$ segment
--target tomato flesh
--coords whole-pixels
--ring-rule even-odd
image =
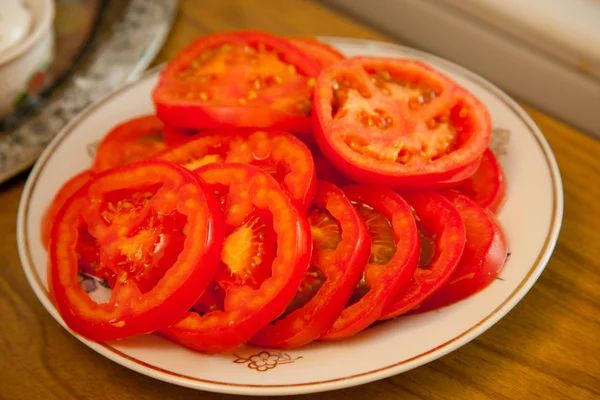
[[[417,192],[402,194],[413,210],[422,235],[426,239],[421,247],[419,266],[406,287],[396,293],[393,300],[387,304],[380,319],[389,319],[405,313],[417,307],[429,298],[447,282],[457,268],[465,246],[466,236],[465,226],[458,211],[446,198],[435,192]]]
[[[457,189],[472,199],[481,206],[488,209],[493,213],[497,213],[502,206],[506,193],[506,184],[503,170],[495,156],[491,150],[487,149],[483,155],[480,165],[475,174],[461,184]]]
[[[316,178],[314,162],[311,153],[303,143],[291,134],[279,131],[257,131],[235,130],[233,131],[204,132],[200,135],[155,156],[158,158],[180,164],[191,170],[197,169],[205,165],[215,163],[243,163],[259,167],[271,174],[302,209],[307,209],[312,198]]]
[[[215,276],[215,281],[224,292],[223,307],[201,314],[193,310],[187,313],[177,324],[161,331],[163,335],[174,341],[203,353],[218,353],[235,348],[249,339],[260,329],[283,313],[288,303],[292,300],[309,264],[311,247],[309,228],[306,217],[296,208],[277,182],[268,174],[259,168],[248,165],[231,163],[208,165],[196,171],[213,189],[221,199],[227,235],[221,257],[221,264]],[[274,235],[273,239],[268,238],[269,233]]]
[[[219,33],[205,36],[192,43],[167,65],[153,94],[158,116],[169,125],[186,128],[205,129],[243,127],[287,129],[296,132],[308,132],[310,128],[311,100],[316,77],[321,69],[320,65],[287,41],[268,34],[255,32],[239,32],[235,33]]]
[[[327,182],[319,181],[308,218],[313,241],[313,251],[310,266],[306,272],[294,298],[288,305],[285,311],[278,319],[262,328],[251,340],[253,344],[266,347],[283,348],[292,348],[306,344],[317,338],[330,327],[342,311],[360,277],[369,257],[369,247],[370,241],[366,227],[348,199],[340,189]]]
[[[146,115],[140,117],[134,118],[118,125],[111,130],[102,140],[97,148],[92,168],[93,173],[97,173],[123,164],[148,158],[152,155],[165,149],[167,146],[163,138],[163,124],[155,115]]]
[[[356,293],[331,327],[321,335],[320,340],[338,340],[355,334],[379,319],[384,308],[407,283],[416,270],[419,253],[419,240],[417,228],[410,208],[400,195],[387,188],[354,185],[344,188],[345,195],[355,204],[371,235],[370,259],[363,272],[363,277],[356,287]],[[391,237],[390,226],[393,233],[393,241]]]
[[[422,312],[431,310],[455,303],[468,297],[482,290],[494,281],[501,271],[507,256],[507,244],[499,224],[492,215],[464,195],[453,192],[447,192],[443,195],[449,199],[460,214],[466,229],[466,242],[463,254],[456,269],[447,283],[442,287],[429,299],[418,307],[417,312]]]
[[[49,286],[56,305],[67,325],[78,334],[93,340],[111,340],[154,331],[174,323],[194,302],[209,283],[217,268],[222,240],[220,214],[216,198],[196,175],[176,165],[159,161],[141,161],[114,168],[94,177],[66,202],[59,212],[53,225],[49,251]],[[104,269],[113,272],[116,278],[110,299],[107,303],[98,303],[89,297],[77,281],[80,270],[79,256],[83,242],[97,248],[92,254],[98,254],[101,265],[94,268],[96,273]],[[146,259],[139,259],[138,252],[152,256],[146,249],[156,245],[154,226],[150,221],[159,221],[174,212],[185,216],[185,221],[174,221],[180,234],[185,238],[183,248],[169,248],[178,254],[168,268],[157,259],[147,266]],[[161,270],[161,277],[145,293],[139,278],[147,268]],[[121,202],[121,208],[107,206],[117,198],[129,200],[138,196],[139,202],[130,207]],[[132,256],[134,262],[123,264],[114,261],[120,256]],[[82,229],[87,230],[92,239],[79,236]],[[156,227],[170,229],[167,223]],[[148,188],[156,188],[148,197]],[[147,230],[149,222],[153,229]]]
[[[345,58],[345,56],[335,48],[312,37],[289,37],[288,41],[314,59],[320,64],[323,69]]]
[[[436,183],[445,181],[474,163],[480,158],[491,138],[491,124],[488,112],[476,98],[448,78],[419,62],[410,60],[358,57],[341,61],[323,71],[318,80],[315,95],[313,129],[316,140],[326,157],[348,176],[357,182],[384,185],[400,189],[408,189],[425,186],[434,188]]]

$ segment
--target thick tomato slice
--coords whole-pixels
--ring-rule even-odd
[[[396,317],[413,309],[429,298],[447,282],[457,268],[465,246],[466,234],[465,226],[459,213],[450,201],[443,196],[435,192],[404,193],[403,196],[413,209],[421,237],[420,248],[419,266],[407,286],[397,293],[393,301],[387,304],[380,319],[386,319]]]
[[[502,205],[506,194],[506,186],[504,173],[497,159],[491,150],[487,149],[484,153],[479,167],[475,174],[458,186],[457,189],[472,199],[478,204],[494,213],[498,212]]]
[[[166,124],[179,127],[201,129],[217,129],[238,127],[271,128],[304,133],[310,132],[310,118],[312,103],[312,94],[316,79],[321,69],[320,64],[292,45],[286,40],[266,33],[254,32],[236,32],[232,33],[217,33],[201,37],[193,42],[170,62],[161,74],[159,82],[153,93],[157,114]]]
[[[163,126],[162,122],[154,115],[145,115],[124,122],[114,127],[102,140],[98,146],[92,167],[92,171],[96,173],[124,164],[145,159],[156,153],[164,150],[167,146],[162,136]]]
[[[91,170],[85,170],[69,179],[59,190],[55,195],[45,212],[42,218],[41,227],[41,237],[42,245],[47,249],[50,241],[51,231],[56,216],[66,201],[88,182],[92,175]]]
[[[58,310],[69,327],[78,334],[93,340],[111,340],[154,331],[176,322],[193,304],[212,279],[217,268],[223,237],[222,216],[217,199],[197,175],[177,165],[161,161],[140,161],[111,169],[94,177],[66,202],[59,212],[53,225],[49,251],[49,285]],[[98,303],[91,298],[78,283],[79,272],[89,273],[89,270],[80,271],[79,258],[84,250],[97,263],[91,270],[100,278],[114,276],[111,299],[106,303]],[[149,279],[156,280],[150,286]]]
[[[365,222],[371,238],[370,259],[364,270],[362,277],[347,305],[335,322],[319,339],[323,340],[338,340],[357,333],[379,319],[384,308],[400,290],[406,286],[416,270],[419,253],[419,234],[410,207],[398,194],[387,188],[353,185],[345,188],[344,192],[354,204],[359,214]]]
[[[259,168],[248,165],[231,163],[206,165],[197,172],[213,189],[220,199],[225,217],[226,236],[221,257],[221,263],[214,280],[216,284],[211,288],[208,298],[196,305],[194,311],[190,311],[178,323],[160,332],[172,340],[198,351],[206,353],[218,353],[235,348],[249,339],[264,326],[282,314],[296,293],[309,264],[311,249],[311,236],[306,217],[297,209],[278,183],[268,174]]]
[[[304,210],[308,209],[313,195],[316,178],[314,162],[310,150],[298,139],[293,135],[280,131],[267,131],[236,130],[228,131],[205,132],[159,154],[155,157],[180,164],[191,170],[199,168],[207,164],[228,162],[250,164],[261,168],[273,176],[282,186],[294,201]]]
[[[343,172],[357,182],[384,185],[399,189],[436,187],[435,183],[445,181],[475,163],[483,154],[491,138],[491,121],[488,111],[478,99],[450,79],[418,61],[395,59],[357,57],[341,61],[325,69],[318,79],[315,91],[313,119],[313,133],[323,153]]]
[[[462,300],[482,290],[496,279],[503,267],[507,256],[507,244],[500,226],[493,216],[488,212],[464,195],[454,192],[447,192],[443,195],[450,200],[459,213],[465,225],[466,231],[466,244],[457,268],[447,283],[434,293],[432,297],[418,307],[417,312],[422,312],[442,307]]]
[[[349,200],[340,189],[328,182],[318,181],[314,198],[308,218],[313,240],[313,249],[311,263],[294,298],[282,316],[262,329],[251,339],[251,343],[260,346],[275,348],[292,348],[306,344],[317,338],[330,327],[340,314],[354,290],[370,257],[371,242],[366,226]]]
[[[341,60],[345,59],[345,56],[335,48],[312,37],[290,37],[286,39],[295,46],[300,49],[320,64],[323,69]]]

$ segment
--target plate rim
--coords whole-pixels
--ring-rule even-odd
[[[81,121],[116,95],[128,89],[161,70],[164,64],[149,69],[137,79],[127,83],[99,98],[75,117],[56,135],[38,158],[27,180],[21,196],[17,217],[17,238],[20,260],[29,284],[44,307],[61,326],[83,343],[98,353],[127,368],[155,379],[190,388],[221,393],[244,395],[284,395],[303,394],[328,391],[365,384],[399,374],[423,365],[442,357],[470,342],[494,325],[516,306],[519,301],[526,295],[544,270],[554,250],[561,229],[564,210],[564,194],[560,171],[552,150],[544,135],[532,119],[518,103],[492,83],[475,73],[453,62],[431,54],[399,44],[374,40],[329,36],[316,37],[331,44],[344,43],[367,46],[385,47],[402,52],[408,56],[416,56],[424,60],[440,64],[492,93],[515,113],[528,128],[542,151],[549,170],[553,190],[551,219],[548,234],[537,258],[521,282],[500,304],[478,323],[443,344],[409,359],[361,373],[323,381],[293,384],[267,385],[240,384],[215,381],[187,376],[154,366],[132,357],[104,343],[90,341],[71,331],[66,325],[53,305],[32,260],[26,234],[26,220],[29,203],[35,185],[42,169],[54,151]]]

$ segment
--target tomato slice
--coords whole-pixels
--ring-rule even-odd
[[[419,253],[419,234],[410,207],[398,194],[387,188],[353,185],[344,188],[344,192],[354,204],[359,214],[365,222],[371,238],[370,259],[363,272],[363,277],[357,286],[346,307],[334,323],[319,339],[323,340],[335,340],[347,337],[357,333],[379,319],[384,308],[402,288],[406,286],[416,270]]]
[[[450,201],[443,196],[435,192],[404,193],[403,196],[413,209],[421,237],[421,249],[418,268],[407,286],[402,290],[397,292],[393,301],[387,304],[380,319],[389,319],[405,313],[415,308],[429,298],[447,282],[457,268],[465,246],[466,236],[465,226],[459,213]]]
[[[273,176],[282,186],[290,196],[304,210],[308,209],[313,195],[316,180],[314,163],[310,150],[298,139],[293,135],[280,131],[267,131],[235,130],[233,131],[209,131],[195,137],[156,156],[158,158],[180,164],[191,170],[199,168],[207,164],[228,162],[250,164],[261,168]]]
[[[192,43],[172,60],[163,71],[153,95],[158,117],[167,124],[178,127],[200,129],[218,129],[238,127],[271,128],[305,133],[310,132],[310,119],[312,104],[312,94],[316,78],[322,69],[318,63],[284,39],[265,33],[246,31],[248,32],[219,33],[203,36]]]
[[[105,136],[98,146],[92,168],[93,173],[97,173],[123,164],[148,158],[148,157],[165,149],[167,146],[162,136],[163,126],[162,122],[154,115],[147,115],[131,119],[116,126]]]
[[[154,331],[172,324],[184,314],[208,285],[217,269],[222,242],[222,217],[217,199],[195,174],[177,165],[161,161],[140,161],[111,169],[94,177],[66,202],[59,212],[53,225],[49,253],[49,285],[58,310],[69,327],[78,334],[93,340],[111,340]],[[78,283],[80,249],[92,245],[92,258],[98,256],[99,265],[93,270],[103,277],[111,273],[116,277],[110,300],[106,303],[99,303],[92,299]],[[149,276],[156,280],[153,286],[141,288]],[[176,230],[179,240],[166,237]]]
[[[481,157],[491,139],[491,121],[488,111],[480,101],[452,80],[418,61],[369,57],[356,57],[341,61],[327,68],[318,78],[314,101],[313,133],[319,146],[327,158],[348,176],[357,182],[384,185],[398,189],[422,188],[425,183],[432,188],[473,164]]]
[[[173,127],[174,126],[165,125],[163,129],[163,138],[167,146],[173,146],[181,143],[182,142],[188,140],[192,136],[198,133],[198,131],[189,129]]]
[[[218,353],[232,349],[245,342],[264,326],[284,312],[287,305],[295,295],[310,261],[311,237],[306,217],[295,206],[277,182],[267,173],[257,167],[241,164],[210,164],[198,170],[198,174],[210,185],[220,198],[225,217],[226,235],[219,269],[214,280],[220,288],[211,288],[211,298],[207,302],[212,308],[204,309],[204,313],[190,311],[179,322],[167,329],[160,331],[163,335],[174,341],[203,353]]]
[[[290,37],[286,39],[293,45],[301,50],[319,63],[323,69],[341,60],[345,59],[345,57],[340,51],[329,45],[320,41],[313,37]]]
[[[41,227],[41,242],[45,249],[47,249],[50,241],[52,226],[58,213],[67,200],[79,190],[84,184],[88,182],[92,175],[91,170],[85,170],[71,178],[65,183],[63,185],[55,195],[45,212],[42,218]]]
[[[498,212],[502,205],[506,194],[506,185],[504,173],[497,159],[491,150],[487,149],[484,153],[480,165],[475,174],[461,184],[457,189],[472,199],[478,204],[494,213]]]
[[[503,267],[507,256],[507,245],[501,227],[491,214],[464,195],[454,192],[447,192],[443,195],[450,200],[459,213],[466,227],[466,244],[458,266],[447,283],[437,291],[426,301],[418,307],[417,312],[424,312],[445,306],[462,300],[482,290],[496,279]]]
[[[370,238],[366,226],[344,193],[330,182],[318,181],[314,198],[308,218],[313,240],[313,251],[310,265],[294,298],[282,316],[262,329],[251,339],[251,343],[260,346],[275,348],[292,348],[306,344],[317,338],[330,327],[340,314],[354,290],[370,257]]]

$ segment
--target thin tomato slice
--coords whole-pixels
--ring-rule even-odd
[[[71,178],[64,184],[55,195],[45,212],[42,218],[41,227],[41,237],[42,245],[47,249],[50,241],[52,226],[56,217],[56,216],[66,201],[88,182],[92,175],[91,170],[84,170]]]
[[[260,329],[283,313],[287,305],[293,299],[309,264],[311,248],[311,240],[307,219],[293,204],[277,182],[269,174],[258,168],[246,164],[209,164],[197,172],[220,197],[225,217],[226,236],[221,257],[221,263],[214,280],[218,286],[211,288],[210,296],[204,304],[209,306],[199,312],[191,310],[178,323],[160,332],[172,340],[198,351],[206,353],[219,353],[235,348],[249,339]]]
[[[167,146],[172,146],[177,145],[187,140],[192,136],[198,133],[198,131],[189,129],[173,127],[174,126],[165,125],[163,129],[163,138]]]
[[[157,114],[166,124],[178,127],[200,129],[217,129],[243,127],[280,129],[304,133],[310,132],[310,118],[314,85],[321,68],[318,62],[312,59],[284,39],[265,33],[249,32],[219,33],[203,36],[192,43],[171,61],[161,74],[159,82],[153,93]]]
[[[340,51],[329,45],[320,41],[313,37],[289,37],[287,39],[290,43],[304,52],[319,63],[323,69],[341,60],[345,59],[345,57]]]
[[[250,341],[255,345],[274,348],[292,348],[306,344],[317,338],[330,327],[340,314],[354,290],[370,257],[371,242],[366,226],[344,193],[331,183],[318,180],[314,199],[308,216],[313,242],[313,251],[310,265],[294,298],[282,316],[259,331]]]
[[[161,161],[140,161],[111,169],[94,177],[66,202],[59,212],[53,225],[49,253],[49,285],[58,310],[68,326],[80,335],[93,340],[111,340],[154,331],[171,325],[188,310],[211,280],[217,268],[222,241],[222,217],[217,200],[197,175],[177,165]],[[98,265],[93,270],[102,278],[108,274],[114,275],[115,281],[110,299],[107,303],[99,303],[92,299],[78,283],[80,270],[79,258],[83,245],[91,251],[91,260],[98,256]],[[167,235],[175,229],[182,240],[172,244],[165,242]],[[149,275],[158,278],[152,287],[141,288]],[[148,271],[160,270],[160,277]]]
[[[449,199],[460,214],[466,229],[466,244],[461,258],[457,268],[452,275],[448,283],[435,292],[432,297],[418,307],[417,312],[424,312],[445,306],[462,300],[484,289],[496,279],[503,267],[507,256],[507,245],[501,227],[492,215],[467,197],[459,193],[453,192],[447,192],[443,195]]]
[[[104,137],[98,146],[92,168],[93,173],[97,173],[124,164],[145,159],[156,153],[164,150],[167,146],[162,136],[163,126],[162,122],[154,115],[147,115],[131,119],[116,126]]]
[[[353,185],[344,189],[345,194],[354,203],[357,210],[365,222],[371,238],[370,259],[363,272],[363,277],[357,286],[346,307],[334,323],[319,339],[323,340],[336,340],[356,334],[380,318],[384,308],[402,288],[407,285],[416,268],[419,255],[419,234],[410,207],[400,196],[388,188]]]
[[[380,319],[389,319],[408,312],[421,304],[429,298],[447,282],[457,268],[465,246],[466,236],[465,226],[459,213],[450,201],[436,192],[403,193],[403,196],[413,209],[421,237],[420,244],[421,249],[418,268],[407,286],[402,290],[396,293],[395,299],[386,306]]]
[[[506,194],[506,184],[503,170],[495,156],[491,150],[487,149],[484,153],[479,167],[475,174],[461,184],[457,189],[472,199],[478,204],[494,213],[498,212],[502,205]]]
[[[293,135],[280,131],[232,130],[234,131],[208,131],[161,153],[155,157],[180,164],[191,170],[194,170],[208,164],[217,163],[241,163],[253,165],[261,168],[273,176],[282,186],[294,201],[304,210],[308,209],[313,195],[316,178],[314,162],[310,150],[298,139]]]
[[[327,158],[349,177],[361,183],[386,185],[398,189],[436,187],[436,183],[445,181],[474,163],[481,157],[491,138],[491,123],[488,111],[480,101],[452,80],[418,61],[369,57],[357,57],[341,61],[325,69],[318,79],[315,91],[313,129],[316,141]]]

